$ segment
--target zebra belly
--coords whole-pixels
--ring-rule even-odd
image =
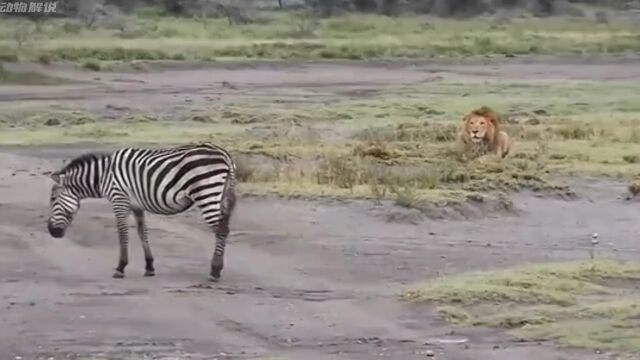
[[[193,206],[194,202],[188,197],[182,194],[178,195],[175,200],[171,199],[166,199],[162,203],[158,204],[153,204],[147,203],[138,199],[132,199],[132,205],[139,207],[150,213],[162,215],[173,215],[181,213],[188,210]]]

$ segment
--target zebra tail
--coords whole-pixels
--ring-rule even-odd
[[[221,204],[221,212],[223,217],[229,218],[235,209],[236,201],[235,187],[236,183],[235,172],[235,163],[231,168],[228,176],[225,182],[222,193]]]

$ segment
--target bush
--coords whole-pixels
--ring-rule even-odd
[[[82,68],[94,71],[99,71],[101,70],[101,66],[99,62],[90,60],[88,61],[87,61],[82,64]]]
[[[1,48],[0,50],[0,62],[16,62],[20,59],[19,58],[16,52],[8,51],[4,52]]]
[[[81,48],[69,47],[67,48],[60,48],[55,50],[50,54],[55,58],[71,61],[76,61],[80,60],[93,59],[101,61],[120,61],[143,60],[159,60],[172,59],[172,56],[160,50],[133,49],[129,49],[117,47],[111,48]]]
[[[43,54],[39,56],[37,60],[38,60],[38,62],[42,64],[47,65],[51,63],[51,58],[49,54]]]

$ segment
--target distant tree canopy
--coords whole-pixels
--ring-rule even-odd
[[[486,13],[491,13],[502,8],[513,8],[520,7],[528,10],[536,15],[545,16],[562,13],[576,3],[605,6],[623,9],[630,7],[634,0],[245,0],[67,0],[58,0],[57,14],[49,14],[49,16],[75,16],[95,7],[108,6],[114,6],[125,12],[129,12],[140,6],[153,6],[170,15],[179,16],[186,16],[203,13],[206,8],[208,13],[221,11],[223,16],[226,8],[239,9],[257,4],[282,9],[290,7],[303,5],[316,10],[320,16],[331,16],[341,12],[348,11],[368,13],[378,13],[391,16],[404,12],[412,12],[430,14],[441,16],[469,16]],[[25,16],[35,18],[43,15],[13,13],[4,15]],[[8,0],[3,3],[29,2],[42,2],[38,0]]]

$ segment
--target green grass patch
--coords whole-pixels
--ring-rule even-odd
[[[0,85],[4,84],[17,85],[55,85],[67,83],[69,81],[64,79],[56,77],[50,76],[35,72],[16,72],[7,70],[2,68],[0,63]]]
[[[555,341],[563,345],[633,352],[640,351],[640,290],[640,263],[603,260],[528,265],[515,268],[449,276],[408,287],[401,295],[402,299],[408,302],[437,304],[439,317],[449,322],[466,326],[480,326],[507,329],[512,335],[525,339],[545,339]]]
[[[18,57],[37,59],[44,53],[53,59],[80,61],[91,59],[103,61],[210,59],[218,58],[327,59],[413,58],[429,56],[455,56],[522,54],[565,54],[638,52],[640,31],[631,22],[617,21],[601,24],[591,19],[514,19],[508,24],[497,24],[493,18],[479,18],[462,22],[421,16],[404,16],[396,18],[372,15],[351,15],[325,19],[315,19],[299,13],[268,13],[262,21],[251,24],[230,26],[225,18],[216,19],[122,16],[120,26],[87,28],[78,22],[66,19],[48,19],[35,28],[19,19],[6,19],[0,26],[0,47],[11,49]],[[13,30],[18,27],[34,28],[17,38]]]

